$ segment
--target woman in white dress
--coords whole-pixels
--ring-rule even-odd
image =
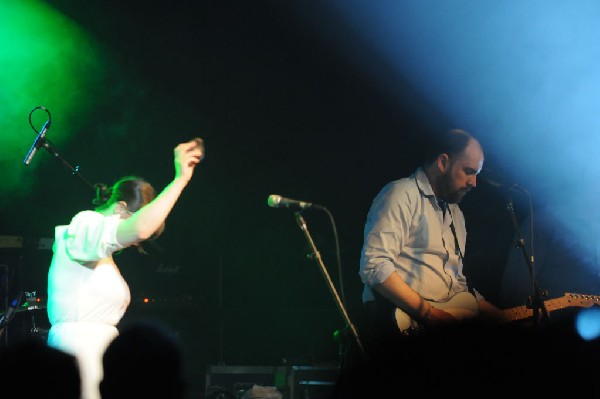
[[[116,326],[123,316],[130,302],[130,291],[111,255],[115,252],[159,235],[164,228],[165,221],[193,174],[195,167],[204,157],[204,148],[202,139],[197,138],[176,146],[174,150],[175,178],[156,196],[152,186],[142,178],[131,176],[125,177],[116,182],[110,190],[110,198],[95,209],[80,212],[74,216],[69,224],[56,227],[53,254],[48,276],[48,299],[47,310],[51,326],[48,337],[48,345],[77,356],[82,382],[82,399],[100,399],[99,382],[102,377],[102,356],[108,344],[118,333]]]

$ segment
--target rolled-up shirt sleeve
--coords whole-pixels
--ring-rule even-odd
[[[405,234],[408,229],[408,222],[407,217],[410,213],[407,206],[403,206],[403,200],[408,199],[406,194],[401,189],[401,184],[394,182],[384,187],[374,200],[367,216],[364,232],[364,242],[361,257],[359,274],[363,283],[369,286],[377,285],[383,282],[395,271],[397,262],[404,244]]]

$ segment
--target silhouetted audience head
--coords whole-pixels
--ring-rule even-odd
[[[79,399],[81,394],[81,385],[80,374],[76,358],[74,356],[49,346],[42,339],[35,337],[28,337],[19,339],[0,349],[0,374],[4,387],[10,387],[9,391],[16,392],[24,392],[22,396],[55,399]]]
[[[183,378],[183,362],[182,351],[179,340],[174,336],[172,332],[157,324],[149,322],[138,322],[123,329],[107,348],[103,357],[103,378],[100,384],[100,391],[103,399],[148,398],[163,398],[176,399],[185,397],[186,385]]]
[[[489,396],[511,397],[517,389],[523,396],[546,397],[559,392],[584,390],[592,396],[600,395],[600,388],[594,381],[600,369],[600,340],[583,340],[574,327],[572,318],[552,321],[539,325],[528,323],[512,323],[496,326],[488,326],[477,324],[461,324],[423,335],[408,337],[396,342],[388,341],[382,343],[382,348],[373,352],[368,360],[343,372],[337,382],[332,399],[392,398],[404,389],[411,386],[425,396],[438,397],[446,396],[454,389],[461,389],[461,395],[467,398]]]

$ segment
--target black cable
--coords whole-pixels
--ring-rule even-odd
[[[330,220],[332,227],[334,237],[336,257],[337,263],[339,280],[340,290],[340,295],[343,303],[346,304],[344,289],[343,278],[343,272],[341,260],[341,255],[340,251],[339,238],[337,231],[335,222],[333,216],[329,210],[325,207],[322,208],[327,214]]]
[[[40,109],[44,110],[47,114],[48,115],[48,119],[47,124],[50,125],[51,123],[51,115],[50,111],[46,108],[42,106],[37,106],[31,110],[29,116],[29,121],[30,125],[32,128],[36,133],[39,132],[39,129],[38,129],[33,125],[32,120],[32,116],[33,112],[39,109]]]

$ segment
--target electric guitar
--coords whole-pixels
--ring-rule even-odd
[[[478,307],[477,302],[474,296],[468,292],[463,292],[457,294],[446,302],[437,302],[427,301],[432,305],[445,311],[451,314],[458,320],[472,319],[478,316]],[[600,296],[596,295],[588,295],[573,293],[567,293],[562,297],[551,299],[544,301],[546,309],[550,312],[571,307],[578,307],[587,308],[593,305],[600,305]],[[418,332],[422,329],[422,325],[413,319],[406,313],[397,307],[395,310],[395,319],[397,326],[401,333],[408,335]],[[529,318],[533,316],[533,310],[524,305],[516,307],[502,310],[500,316],[497,320],[497,323],[516,321]]]

